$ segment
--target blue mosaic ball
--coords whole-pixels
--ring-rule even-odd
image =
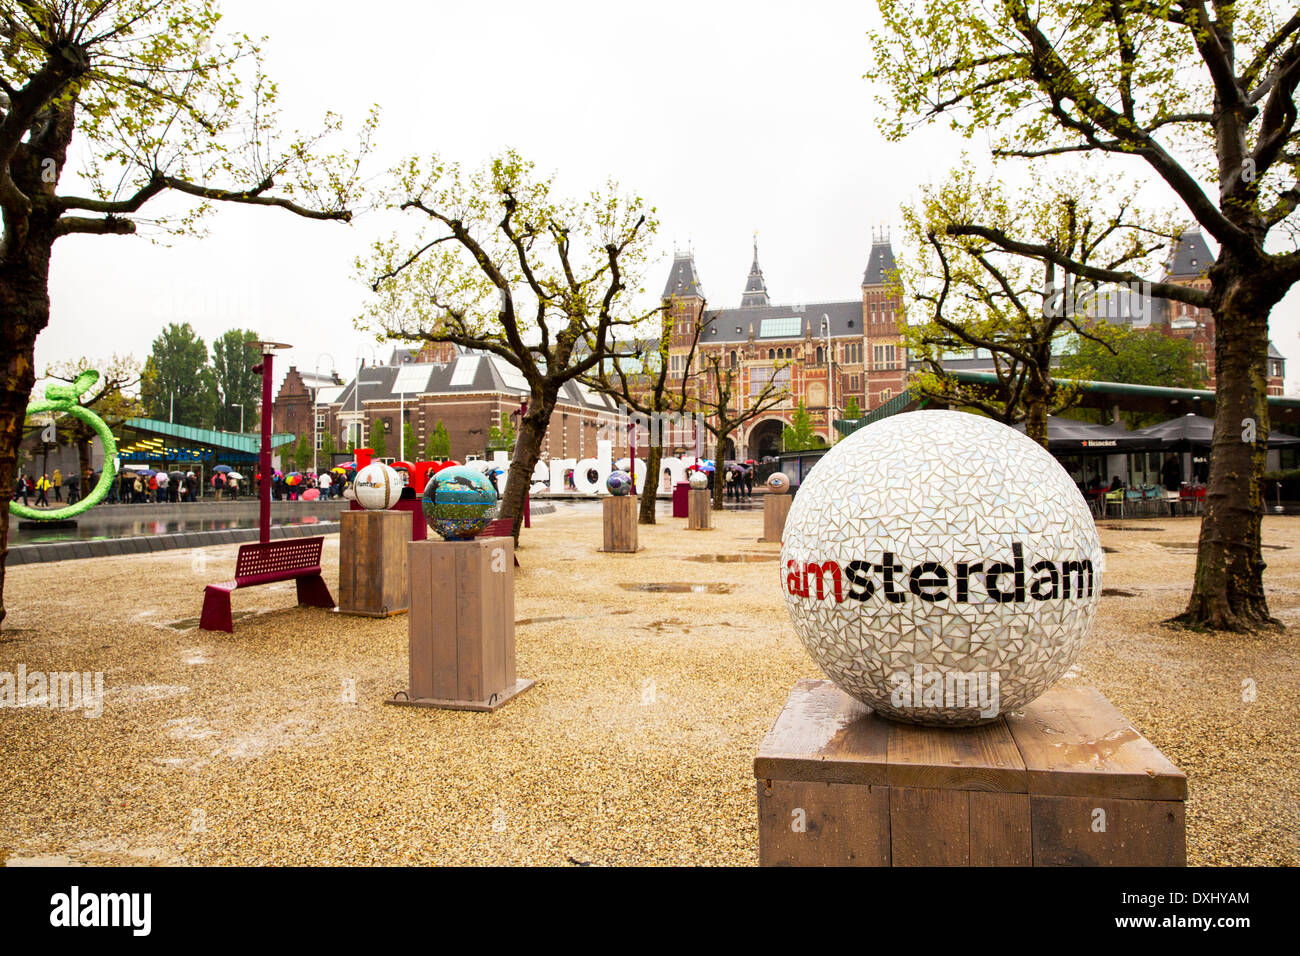
[[[625,496],[630,494],[633,485],[631,477],[628,473],[621,471],[615,471],[611,473],[606,482],[607,488],[612,495],[619,496]]]
[[[482,472],[466,466],[455,466],[438,471],[428,481],[421,499],[422,511],[430,528],[447,540],[469,540],[481,533],[494,518],[497,508],[497,494],[494,486]]]

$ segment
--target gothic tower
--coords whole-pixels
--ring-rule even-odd
[[[866,382],[865,386],[866,410],[874,409],[900,394],[905,389],[907,377],[906,356],[901,334],[906,319],[895,287],[897,268],[887,230],[877,233],[873,230],[873,239],[862,283],[863,319],[863,345]]]

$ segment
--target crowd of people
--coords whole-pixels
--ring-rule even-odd
[[[109,487],[104,503],[150,504],[196,502],[204,495],[203,480],[193,471],[163,471],[124,469]],[[28,507],[55,509],[75,503],[100,481],[100,473],[88,470],[82,475],[71,474],[65,477],[57,467],[52,473],[19,473],[14,490],[14,500]],[[313,475],[295,472],[285,475],[278,471],[272,474],[271,493],[274,500],[324,499],[342,498],[353,474],[342,468]],[[216,471],[207,479],[210,496],[216,500],[238,500],[242,494],[257,495],[261,476],[254,475],[254,481],[246,481],[238,472],[224,468]]]

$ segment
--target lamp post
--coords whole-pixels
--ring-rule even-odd
[[[827,383],[827,412],[828,444],[833,443],[833,421],[834,399],[833,358],[831,347],[830,322],[827,314],[822,315],[822,325],[826,341]]]
[[[244,431],[244,404],[240,403],[231,403],[229,407],[238,407],[240,410],[240,430],[241,435]]]
[[[252,341],[244,343],[246,347],[259,350],[263,360],[251,370],[262,375],[262,405],[261,438],[259,460],[259,541],[264,544],[270,541],[271,467],[272,371],[274,350],[287,349],[289,345],[273,342]]]

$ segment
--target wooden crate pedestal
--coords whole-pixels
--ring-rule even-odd
[[[794,496],[790,494],[768,494],[764,495],[764,530],[763,537],[758,540],[762,542],[782,543],[784,527]]]
[[[689,497],[688,514],[688,530],[711,530],[711,507],[712,493],[707,489],[691,489]]]
[[[761,746],[754,763],[759,821],[759,852],[761,865],[955,866],[1053,866],[1066,865],[1185,866],[1185,775],[1134,729],[1095,688],[1057,686],[1020,711],[979,727],[945,728],[907,725],[883,719],[827,681],[800,680]]]
[[[629,553],[638,551],[638,534],[637,513],[639,501],[634,495],[605,497],[602,502],[603,522],[603,552],[618,552]]]
[[[339,610],[343,613],[365,616],[382,617],[407,612],[409,591],[407,550],[412,534],[410,516],[400,511],[362,511],[343,511],[340,516],[340,559]]]
[[[390,698],[387,703],[461,710],[493,711],[533,686],[534,681],[518,678],[515,670],[513,562],[513,539],[507,536],[455,541],[412,542],[407,546],[410,571],[409,656],[410,686],[406,699]]]

